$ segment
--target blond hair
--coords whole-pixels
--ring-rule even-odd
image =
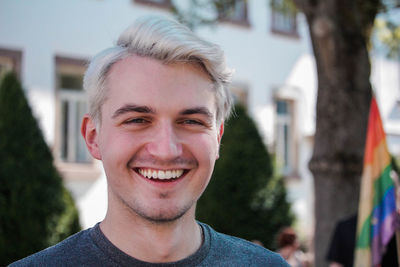
[[[159,17],[146,17],[138,20],[121,34],[115,46],[104,50],[95,56],[90,63],[84,77],[84,88],[88,91],[89,110],[89,114],[96,122],[100,122],[101,118],[101,107],[104,103],[107,93],[106,79],[111,66],[117,62],[131,55],[137,55],[156,59],[166,64],[179,63],[191,63],[199,65],[208,74],[214,85],[216,99],[217,121],[228,118],[232,108],[232,97],[228,88],[230,81],[232,71],[226,67],[224,54],[218,45],[211,43],[200,38],[185,26],[173,20]]]

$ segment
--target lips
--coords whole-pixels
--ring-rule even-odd
[[[155,179],[168,181],[169,180],[174,180],[180,178],[184,173],[184,169],[163,170],[159,170],[147,168],[138,168],[137,171],[140,174],[144,177],[148,179],[154,180]]]

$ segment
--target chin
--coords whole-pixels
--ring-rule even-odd
[[[171,223],[177,221],[181,218],[186,214],[187,214],[193,205],[193,204],[182,207],[177,207],[173,209],[158,209],[160,210],[153,209],[149,212],[143,211],[136,211],[137,214],[144,219],[150,222],[158,224],[169,223]]]
[[[170,212],[166,212],[155,214],[139,214],[141,217],[148,221],[152,223],[159,224],[170,223],[174,222],[178,220],[186,214],[186,211],[183,211],[179,212],[173,212],[175,213]]]

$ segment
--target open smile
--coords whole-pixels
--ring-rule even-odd
[[[165,182],[169,181],[173,181],[178,179],[188,172],[188,170],[183,169],[163,170],[159,170],[147,168],[137,168],[136,171],[138,173],[142,176],[150,180],[156,180]]]

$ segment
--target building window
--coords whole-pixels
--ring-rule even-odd
[[[57,119],[58,125],[57,129],[58,135],[58,154],[60,159],[65,162],[82,163],[87,163],[91,162],[91,157],[87,150],[84,140],[80,133],[80,128],[82,117],[88,110],[85,92],[83,90],[83,78],[86,62],[82,60],[78,60],[60,57],[56,57],[56,72],[57,94]]]
[[[231,91],[234,99],[234,103],[236,104],[237,103],[241,104],[243,107],[247,108],[248,98],[248,90],[246,86],[244,86],[236,84],[232,84],[230,88]]]
[[[276,102],[276,159],[278,170],[281,174],[285,176],[289,176],[293,175],[296,171],[295,156],[296,154],[294,138],[294,130],[293,101],[281,99],[277,99]]]
[[[13,71],[20,77],[21,67],[22,52],[15,50],[0,48],[0,78],[2,78],[4,74],[8,72]]]
[[[234,0],[232,5],[231,3],[225,4],[223,2],[218,5],[217,4],[218,17],[220,21],[233,23],[246,26],[249,26],[247,7],[247,1],[245,0]]]
[[[173,7],[172,6],[171,0],[133,0],[137,3],[151,6],[156,7],[164,8],[168,9]]]
[[[393,120],[400,121],[400,100],[397,100],[393,106],[390,111],[388,119]]]
[[[298,37],[297,26],[297,13],[295,10],[295,8],[287,5],[285,0],[272,0],[271,11],[271,31],[275,33],[283,34],[295,37]]]

